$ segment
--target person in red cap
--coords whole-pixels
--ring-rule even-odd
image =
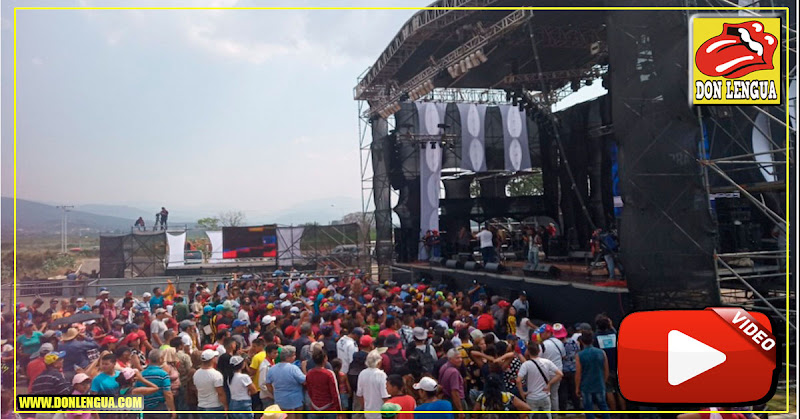
[[[563,371],[563,358],[566,354],[566,350],[561,340],[554,335],[557,329],[559,334],[566,338],[566,329],[559,323],[555,323],[556,329],[551,325],[547,324],[544,331],[541,335],[542,342],[540,346],[541,348],[541,357],[549,360],[557,367],[559,371]],[[555,382],[550,389],[550,396],[552,409],[556,411],[559,407],[559,392],[560,382]]]
[[[106,335],[100,342],[101,349],[106,350],[112,351],[113,352],[116,348],[119,341],[119,339],[112,335]]]

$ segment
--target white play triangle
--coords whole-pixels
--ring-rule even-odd
[[[668,333],[668,381],[670,385],[676,386],[721,364],[726,361],[726,355],[722,352],[679,331],[673,330]]]

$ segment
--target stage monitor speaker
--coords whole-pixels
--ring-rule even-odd
[[[473,261],[474,259],[472,254],[470,253],[458,253],[458,260],[463,263],[465,263],[469,261]]]
[[[431,257],[429,260],[430,264],[433,265],[440,266],[444,264],[444,258],[442,257]]]
[[[458,261],[460,260],[447,260],[445,264],[446,267],[452,269],[458,269],[463,268],[464,264],[465,263]]]
[[[517,260],[518,256],[516,252],[510,251],[506,251],[501,253],[501,257],[505,260],[512,261]]]
[[[484,270],[488,272],[503,272],[505,268],[504,267],[504,266],[499,263],[487,263],[485,266]]]
[[[469,261],[464,264],[464,269],[470,271],[476,271],[481,269],[481,266],[479,262]]]
[[[560,276],[560,269],[554,265],[546,264],[539,264],[534,270],[530,263],[526,263],[523,268],[523,272],[525,276],[544,278],[556,278]]]

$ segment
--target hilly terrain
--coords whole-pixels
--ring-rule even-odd
[[[58,207],[17,198],[17,235],[44,235],[57,234],[61,233],[62,211]],[[98,233],[103,232],[115,232],[120,233],[129,232],[134,220],[127,217],[117,217],[106,215],[99,215],[79,210],[76,208],[68,213],[68,227],[71,233],[83,228],[86,232]],[[13,232],[14,224],[14,199],[3,196],[0,200],[0,226],[3,236],[7,236]]]

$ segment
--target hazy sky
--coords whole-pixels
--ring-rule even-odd
[[[279,210],[307,200],[340,197],[360,199],[357,106],[351,95],[357,76],[370,66],[413,11],[185,11],[115,10],[17,11],[17,197],[50,202],[119,204],[164,202],[166,206]],[[376,5],[373,1],[295,1],[276,2],[236,0],[194,1],[65,1],[3,0],[2,34],[3,54],[2,195],[12,196],[13,120],[13,6],[67,5],[140,6]],[[425,6],[429,0],[382,0],[381,5]]]
[[[372,64],[414,10],[327,11],[221,10],[22,10],[17,12],[17,197],[63,204],[120,204],[208,213],[236,209],[265,216],[310,200],[335,200],[346,212],[360,209],[360,188],[357,105],[351,96],[357,77]],[[136,0],[2,0],[2,195],[13,196],[13,6],[315,6],[427,6],[431,0],[328,0],[271,2],[254,0]],[[586,98],[583,91],[566,101]],[[597,83],[587,90],[604,90]]]

